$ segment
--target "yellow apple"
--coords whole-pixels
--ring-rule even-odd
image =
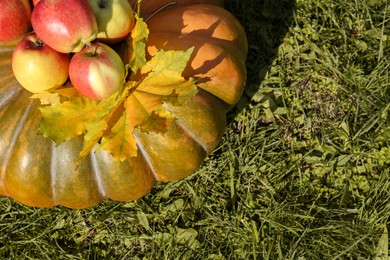
[[[35,33],[30,33],[21,40],[15,47],[12,58],[12,69],[15,77],[21,86],[31,92],[36,93],[61,86],[67,81],[69,73],[70,54],[60,53],[51,48],[40,40]]]

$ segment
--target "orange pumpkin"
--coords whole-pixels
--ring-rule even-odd
[[[58,146],[51,140],[37,134],[41,116],[38,107],[40,102],[30,98],[31,94],[20,87],[14,78],[11,69],[12,47],[0,47],[0,195],[9,196],[27,205],[39,207],[50,207],[61,205],[72,208],[83,208],[92,206],[105,199],[124,201],[132,200],[142,197],[150,191],[156,181],[166,181],[182,179],[194,172],[208,154],[212,152],[221,140],[225,127],[226,113],[239,99],[243,91],[245,80],[245,60],[247,53],[247,44],[244,31],[236,19],[220,6],[221,1],[205,0],[178,0],[176,4],[160,9],[172,0],[151,1],[143,0],[141,14],[146,18],[150,32],[147,51],[150,57],[159,49],[170,50],[184,50],[192,46],[196,47],[184,73],[185,77],[194,77],[198,79],[200,92],[183,106],[170,106],[169,109],[177,118],[164,135],[133,131],[138,147],[138,156],[127,159],[120,163],[116,161],[105,151],[92,152],[76,169],[75,161],[82,146],[82,137],[73,139]]]

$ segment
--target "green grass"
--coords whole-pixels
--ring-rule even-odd
[[[108,201],[90,209],[72,210],[60,207],[49,209],[30,208],[19,204],[8,198],[0,198],[0,258],[13,259],[303,259],[366,259],[385,260],[389,253],[387,231],[390,227],[390,130],[389,37],[390,3],[384,0],[298,0],[294,3],[287,0],[229,0],[226,5],[240,20],[247,31],[249,46],[247,88],[241,101],[228,115],[229,123],[222,142],[218,148],[191,177],[181,181],[159,184],[145,197],[136,201],[124,203]]]

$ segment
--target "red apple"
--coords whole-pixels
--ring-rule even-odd
[[[37,3],[33,10],[31,20],[33,28],[36,33],[47,45],[60,52],[66,53],[79,51],[87,44],[95,39],[98,31],[96,19],[92,9],[87,0],[44,0]]]
[[[67,81],[70,61],[70,55],[68,54],[60,53],[51,48],[40,40],[35,33],[30,33],[21,40],[15,47],[12,58],[12,69],[15,77],[22,87],[31,92],[36,93],[61,86]]]
[[[115,93],[123,84],[125,73],[125,67],[120,57],[111,47],[99,42],[95,42],[88,46],[73,56],[70,63],[69,72],[70,80],[75,88],[83,95],[92,99],[99,100],[107,98]]]
[[[135,19],[133,11],[131,6],[128,0],[88,0],[93,10],[97,20],[98,26],[98,33],[97,38],[99,41],[111,44],[117,43],[126,38],[133,28],[135,23]]]
[[[41,0],[32,0],[34,6]]]
[[[31,25],[31,9],[29,0],[0,0],[0,46],[9,45],[15,44],[21,39],[29,32]]]

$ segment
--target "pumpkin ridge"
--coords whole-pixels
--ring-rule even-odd
[[[146,163],[145,162],[146,167],[148,167],[153,176],[156,181],[161,181],[157,173],[152,164],[151,158],[149,157],[143,144],[139,139],[138,136],[133,134],[137,144],[137,147],[140,153],[142,158]]]
[[[196,170],[207,155],[207,151],[190,137],[186,131],[173,121],[170,125],[167,131],[163,135],[151,132],[152,133],[146,133],[139,130],[135,130],[134,134],[136,137],[137,142],[146,152],[147,158],[154,170],[159,181],[167,181],[178,180],[188,176]],[[182,150],[178,153],[176,152],[178,148]]]
[[[51,147],[51,151],[50,170],[50,182],[51,188],[52,200],[55,205],[57,205],[56,194],[56,187],[55,182],[56,184],[58,170],[56,166],[57,165],[56,163],[57,159],[56,158],[57,154],[57,150],[54,142],[52,142]]]
[[[27,121],[29,115],[32,107],[33,101],[31,100],[26,106],[26,108],[23,113],[21,117],[15,127],[12,136],[11,136],[9,145],[5,152],[6,155],[1,167],[1,172],[4,172],[4,177],[5,177],[6,173],[7,173],[7,169],[9,162],[10,162],[12,153],[17,141],[20,134],[26,121]],[[5,178],[1,178],[4,183]],[[4,184],[5,190],[7,189],[5,184]],[[8,172],[12,173],[12,171],[8,171]]]
[[[107,197],[107,193],[104,186],[103,181],[101,176],[102,174],[101,168],[99,166],[95,152],[96,151],[91,151],[89,155],[90,160],[91,172],[94,178],[96,183],[96,187],[101,198],[105,198]]]
[[[203,147],[207,154],[211,154],[220,142],[226,126],[226,110],[225,103],[217,97],[209,92],[199,89],[198,94],[191,99],[183,106],[175,106],[168,103],[164,104],[167,108],[177,119],[175,122],[186,132]]]
[[[13,88],[14,88],[13,86],[15,83],[15,78],[13,74],[14,73],[9,73],[5,75],[0,75],[1,79],[4,84],[5,81],[5,84],[0,87],[6,89]]]
[[[2,110],[4,106],[11,102],[12,99],[18,96],[18,95],[22,90],[21,86],[15,87],[15,85],[16,81],[13,75],[14,74],[10,72],[5,75],[1,74],[0,75],[0,110]],[[1,67],[0,66],[0,71],[1,71]]]
[[[105,188],[106,198],[116,201],[128,201],[137,199],[147,194],[152,188],[156,182],[150,168],[146,167],[146,162],[140,153],[140,150],[137,151],[137,157],[131,157],[123,161],[118,164],[108,152],[100,149],[96,149],[95,154],[97,160],[96,162],[103,173],[100,176],[102,180],[103,186]]]
[[[178,119],[176,119],[175,122],[180,128],[182,128],[185,133],[187,133],[190,138],[194,140],[197,144],[201,146],[204,151],[209,155],[209,150],[207,148],[206,144],[205,144],[191,131]]]
[[[19,88],[8,88],[5,94],[0,97],[0,111],[4,109],[7,104],[9,104],[12,100],[13,99],[18,96],[18,95],[21,91],[21,89]],[[1,112],[0,114],[1,116]]]
[[[183,125],[179,120],[175,120],[174,122],[178,127],[182,129],[184,133],[188,135],[188,137],[192,139],[194,141],[202,148],[206,155],[207,157],[209,154],[209,152],[205,144],[200,141],[199,138],[196,137],[193,132],[189,131],[188,128]]]
[[[168,108],[168,109],[171,113],[175,115],[176,118],[175,123],[193,140],[200,146],[202,147],[202,148],[206,153],[208,156],[212,151],[213,150],[209,148],[206,143],[205,143],[188,127],[181,121],[179,117],[176,117],[176,116],[175,112],[171,109]]]

